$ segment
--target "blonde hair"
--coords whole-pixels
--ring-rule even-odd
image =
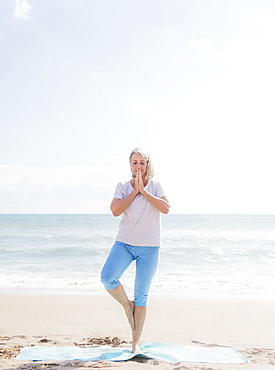
[[[131,152],[129,159],[130,163],[131,163],[131,158],[134,153],[137,154],[141,155],[142,157],[146,159],[147,163],[146,173],[145,174],[147,178],[148,179],[152,179],[154,176],[154,170],[152,162],[149,156],[142,148],[138,147]]]

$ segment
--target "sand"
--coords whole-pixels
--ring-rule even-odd
[[[136,358],[132,360],[123,362],[51,361],[35,362],[14,360],[21,347],[35,345],[93,345],[106,344],[126,346],[130,344],[130,330],[122,308],[110,296],[66,295],[36,295],[2,294],[0,298],[0,369],[60,369],[58,370],[97,368],[105,369],[118,368],[126,369],[163,370],[203,369],[207,370],[226,369],[238,370],[242,369],[261,370],[275,369],[275,302],[224,300],[205,300],[195,299],[150,297],[147,318],[141,342],[157,342],[199,346],[211,345],[222,346],[233,346],[248,359],[248,363],[242,364],[204,364],[183,362],[172,364],[157,360]]]

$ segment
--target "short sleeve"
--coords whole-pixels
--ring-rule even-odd
[[[122,183],[118,183],[118,184],[115,190],[114,194],[114,198],[123,199],[125,196]]]
[[[155,195],[160,198],[164,197],[165,195],[165,194],[164,190],[162,186],[158,181],[156,188],[156,193]]]

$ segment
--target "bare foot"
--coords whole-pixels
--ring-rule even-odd
[[[125,312],[129,323],[132,330],[133,332],[135,328],[134,314],[134,310],[135,306],[133,301],[129,301],[129,305],[126,309],[125,307]]]
[[[132,353],[134,354],[138,354],[142,353],[142,352],[138,344],[132,344]]]

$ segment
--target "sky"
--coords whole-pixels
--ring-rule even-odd
[[[109,213],[109,207],[117,182],[129,180],[131,176],[128,157],[133,148],[141,146],[150,154],[155,168],[155,179],[162,183],[171,205],[171,213],[193,214],[237,213],[275,213],[274,129],[275,125],[275,48],[275,2],[270,0],[7,0],[0,1],[0,213]]]

